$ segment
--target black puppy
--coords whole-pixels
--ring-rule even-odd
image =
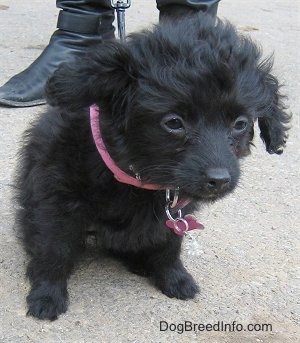
[[[104,248],[124,258],[132,269],[149,274],[158,288],[167,296],[182,299],[193,298],[198,291],[196,283],[183,266],[179,257],[183,231],[192,229],[195,221],[184,214],[193,212],[199,203],[215,201],[234,190],[239,178],[239,159],[248,154],[253,136],[253,123],[257,120],[268,152],[280,154],[285,144],[289,115],[285,114],[277,79],[271,75],[272,61],[262,60],[260,50],[250,39],[239,35],[231,25],[220,21],[215,26],[212,20],[199,15],[176,23],[166,23],[144,32],[132,35],[125,43],[114,41],[101,44],[84,59],[61,67],[48,82],[47,91],[49,102],[53,107],[41,116],[25,134],[17,180],[19,209],[18,218],[25,247],[31,257],[27,272],[32,287],[27,298],[28,314],[43,319],[56,319],[59,314],[66,311],[68,301],[67,280],[77,259],[79,249],[88,228],[95,227]],[[174,210],[164,196],[167,189],[171,194],[170,202],[180,194]],[[88,107],[94,104],[91,110],[91,120]]]

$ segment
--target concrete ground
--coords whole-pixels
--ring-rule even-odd
[[[298,311],[299,285],[299,233],[299,158],[300,140],[299,101],[300,21],[298,0],[239,0],[222,0],[219,9],[219,16],[231,20],[241,31],[259,41],[267,54],[275,50],[275,71],[285,85],[283,90],[288,96],[290,111],[294,113],[293,126],[285,153],[281,156],[272,156],[265,153],[262,143],[257,139],[253,154],[244,163],[244,169],[241,185],[234,194],[211,207],[204,209],[198,216],[207,229],[194,235],[201,246],[204,253],[200,256],[191,256],[183,249],[183,261],[201,287],[201,293],[192,301],[183,301],[167,298],[152,286],[148,280],[129,273],[120,263],[91,251],[86,253],[80,266],[69,281],[70,305],[68,312],[54,322],[45,322],[26,317],[25,299],[29,286],[24,276],[26,257],[14,236],[14,206],[11,199],[12,189],[12,178],[21,135],[31,120],[44,110],[45,106],[21,109],[0,108],[0,236],[0,343],[47,342],[201,342],[215,343],[232,342],[240,343],[255,342],[299,342],[300,336]],[[0,0],[0,84],[30,64],[45,46],[55,26],[57,12],[54,1],[32,0],[15,1],[9,0]],[[128,32],[150,26],[159,20],[154,1],[133,0],[132,8],[128,10],[127,22]],[[196,324],[214,324],[214,331],[187,331],[180,333],[185,320]],[[226,324],[235,325],[235,332],[215,331]],[[169,322],[169,329],[165,331],[160,330],[160,321]],[[258,324],[255,328],[263,331],[247,331],[247,324]]]

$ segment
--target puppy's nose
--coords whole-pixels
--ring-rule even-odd
[[[206,171],[206,187],[207,191],[214,193],[218,193],[218,192],[226,190],[229,187],[231,179],[230,175],[227,169],[225,168],[211,168]]]

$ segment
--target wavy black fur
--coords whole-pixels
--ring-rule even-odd
[[[270,59],[262,60],[260,49],[249,39],[238,34],[232,25],[218,21],[216,26],[206,16],[199,15],[175,24],[166,22],[147,31],[130,36],[126,43],[115,41],[103,43],[76,63],[62,65],[48,82],[47,93],[51,106],[24,135],[24,145],[21,151],[17,182],[19,203],[18,218],[25,247],[31,258],[26,272],[32,285],[27,300],[29,314],[42,319],[56,319],[59,314],[66,311],[68,302],[67,279],[72,271],[87,229],[92,226],[96,228],[98,238],[104,247],[124,258],[131,268],[149,274],[159,289],[168,296],[183,299],[193,298],[198,291],[198,287],[179,259],[182,238],[165,227],[164,191],[149,191],[118,183],[102,161],[92,140],[87,107],[96,102],[101,109],[100,124],[107,149],[120,168],[130,173],[129,166],[133,165],[144,181],[155,183],[165,187],[180,187],[181,196],[189,198],[192,203],[183,211],[192,212],[199,203],[213,201],[233,191],[239,179],[239,159],[248,154],[253,136],[253,124],[258,117],[262,137],[269,152],[280,153],[285,143],[289,118],[284,109],[277,79],[271,74],[272,64]]]

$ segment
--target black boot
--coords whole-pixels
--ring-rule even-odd
[[[176,20],[182,18],[182,16],[186,16],[191,15],[198,11],[202,11],[210,15],[216,19],[218,4],[219,0],[157,0],[157,7],[160,11],[160,15],[159,17],[160,21],[163,20]]]
[[[7,83],[0,87],[0,104],[8,106],[19,107],[26,107],[44,104],[46,102],[44,96],[44,87],[48,78],[61,63],[71,59],[76,55],[85,53],[87,48],[103,40],[114,38],[114,28],[112,24],[114,20],[114,10],[110,8],[110,0],[57,0],[56,5],[62,9],[59,14],[57,24],[58,29],[53,34],[48,45],[42,53],[27,69],[11,78]]]

